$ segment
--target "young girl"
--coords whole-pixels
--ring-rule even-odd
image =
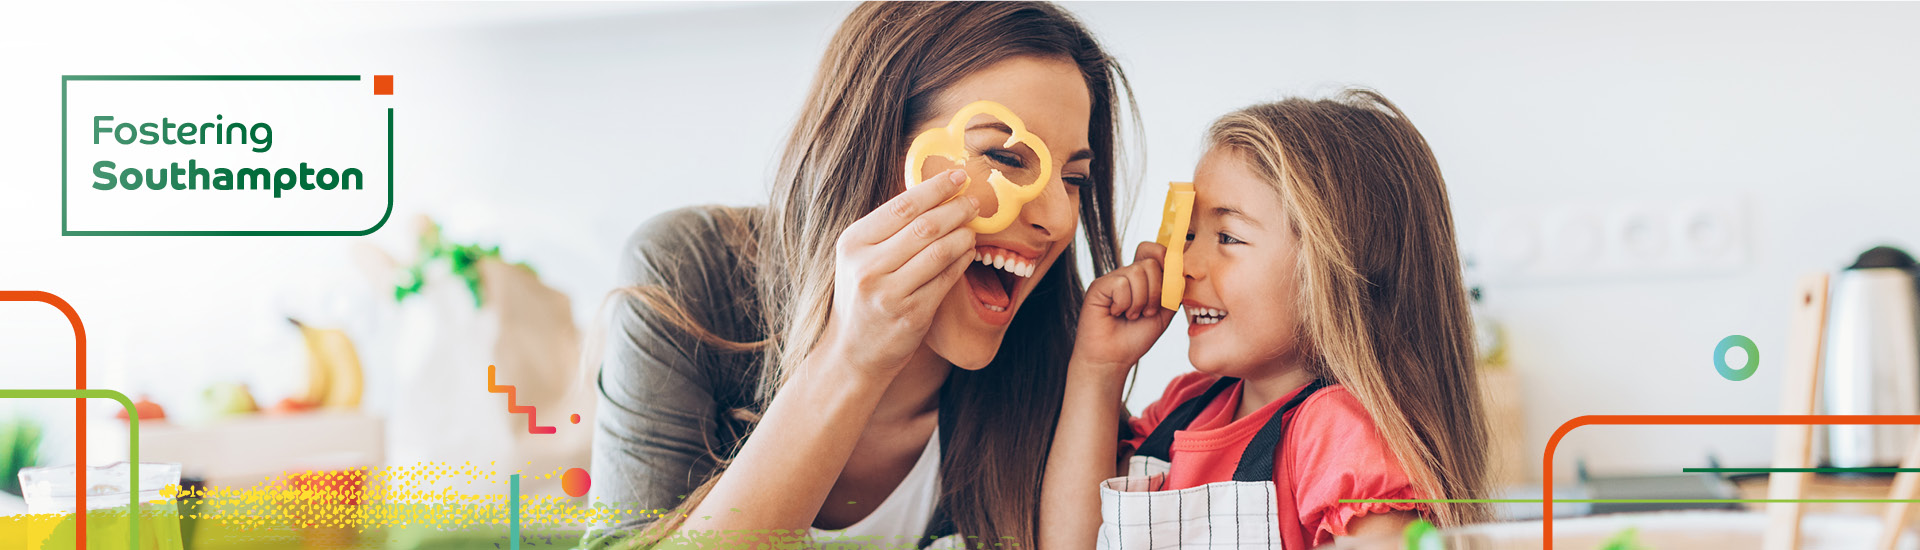
[[[1163,247],[1142,242],[1134,263],[1092,282],[1082,309],[1065,399],[1045,476],[1041,524],[1045,550],[1105,548],[1247,547],[1305,549],[1348,538],[1390,541],[1410,522],[1421,517],[1444,526],[1487,519],[1485,505],[1465,503],[1353,503],[1347,499],[1483,499],[1485,434],[1472,358],[1473,342],[1445,186],[1430,148],[1402,112],[1374,91],[1350,90],[1331,100],[1293,99],[1250,107],[1221,117],[1209,130],[1209,149],[1195,170],[1193,217],[1184,256],[1184,297],[1193,372],[1178,377],[1140,417],[1124,419],[1120,401],[1127,372],[1172,321],[1160,298]],[[1115,467],[1127,476],[1108,480]]]

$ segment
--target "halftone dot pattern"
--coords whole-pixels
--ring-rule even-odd
[[[339,530],[360,534],[372,529],[422,527],[444,530],[498,529],[505,531],[511,519],[509,477],[517,474],[528,480],[560,478],[565,487],[568,475],[576,475],[580,495],[585,495],[586,472],[578,468],[552,470],[544,473],[495,472],[471,463],[434,462],[405,466],[291,473],[265,477],[251,487],[213,487],[199,491],[184,491],[175,484],[160,491],[163,498],[195,499],[195,506],[181,518],[207,521],[244,530]],[[520,495],[520,522],[524,528],[552,530],[602,525],[655,518],[667,512],[596,503],[580,507],[573,499],[555,495]],[[474,486],[476,495],[452,488]]]

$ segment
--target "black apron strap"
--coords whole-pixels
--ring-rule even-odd
[[[1240,380],[1232,377],[1222,377],[1201,395],[1181,403],[1164,419],[1144,441],[1134,455],[1150,457],[1170,462],[1170,448],[1176,431],[1186,429],[1197,417],[1219,394]]]
[[[1330,385],[1327,381],[1317,379],[1300,390],[1281,407],[1255,435],[1243,452],[1233,475],[1233,481],[1269,482],[1274,479],[1276,453],[1284,437],[1287,422],[1286,415],[1314,393]]]

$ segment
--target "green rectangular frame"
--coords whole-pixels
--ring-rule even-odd
[[[71,81],[360,81],[361,75],[63,75],[61,83],[61,236],[362,236],[371,234],[383,227],[390,217],[393,209],[394,178],[393,143],[393,108],[387,108],[387,155],[389,180],[386,211],[380,221],[363,231],[205,231],[183,230],[148,231],[77,231],[67,229],[67,83]]]

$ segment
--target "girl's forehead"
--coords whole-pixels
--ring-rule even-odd
[[[1196,216],[1210,214],[1213,209],[1222,207],[1234,209],[1252,216],[1277,216],[1281,214],[1281,198],[1275,186],[1260,176],[1251,166],[1249,156],[1231,148],[1215,147],[1205,154],[1196,168],[1193,181],[1195,189]]]

